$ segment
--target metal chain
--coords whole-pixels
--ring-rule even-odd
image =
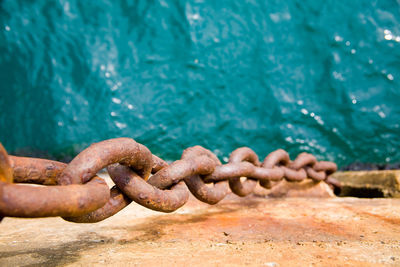
[[[269,189],[283,179],[292,182],[299,182],[309,177],[316,182],[324,181],[333,186],[341,186],[329,176],[337,170],[335,162],[319,161],[312,154],[300,153],[295,160],[291,161],[287,152],[281,149],[272,152],[261,163],[256,153],[247,147],[239,148],[232,152],[227,164],[222,164],[212,152],[200,146],[195,146],[184,150],[181,159],[169,164],[151,153],[149,149],[129,138],[116,138],[93,144],[76,156],[69,164],[44,159],[9,156],[0,142],[0,222],[3,217],[23,217],[27,218],[60,216],[69,222],[88,223],[99,222],[117,213],[133,201],[150,209],[163,212],[175,211],[186,203],[190,192],[198,199],[209,204],[216,204],[231,192],[241,197],[251,194],[258,183],[265,188]],[[105,181],[95,174],[105,167],[115,184],[110,190]],[[40,184],[46,186],[33,186],[29,184]],[[243,182],[240,177],[247,177]]]

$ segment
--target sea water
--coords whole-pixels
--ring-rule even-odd
[[[152,152],[168,160],[178,159],[185,147],[201,145],[214,151],[224,162],[235,147],[250,146],[261,158],[277,148],[285,148],[294,157],[301,151],[313,152],[319,159],[332,160],[343,166],[354,161],[371,162],[394,162],[400,159],[400,1],[335,0],[207,1],[88,1],[68,0],[52,1],[42,0],[28,1],[2,0],[0,6],[0,140],[10,153],[61,158],[72,157],[91,143],[114,137],[131,137],[149,147]]]

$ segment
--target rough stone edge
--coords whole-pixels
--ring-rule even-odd
[[[381,191],[384,197],[389,197],[400,198],[400,170],[376,170],[372,171],[347,171],[335,173],[331,176],[336,179],[342,183],[343,188],[368,189],[373,189]]]

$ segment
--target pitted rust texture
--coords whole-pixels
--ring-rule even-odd
[[[112,165],[107,168],[110,176],[117,186],[123,192],[132,200],[141,205],[153,210],[167,212],[172,212],[184,205],[187,201],[189,196],[188,192],[183,182],[180,182],[174,185],[170,189],[162,190],[146,182],[137,174],[128,167],[121,165]]]
[[[229,180],[229,185],[232,192],[240,196],[245,196],[252,193],[257,184],[257,180],[250,175],[239,175],[230,179]],[[246,147],[242,147],[237,149],[230,154],[229,163],[234,163],[232,164],[243,162],[249,162],[255,166],[259,166],[260,164],[258,157],[251,149]],[[239,177],[249,177],[246,181],[241,182]]]
[[[7,183],[12,183],[13,181],[13,171],[9,157],[5,149],[1,143],[0,144],[0,202],[3,198],[4,190],[3,191],[3,186]],[[4,216],[0,209],[0,222],[1,222]]]
[[[211,160],[210,166],[212,170],[197,173],[185,178],[185,182],[191,193],[199,200],[205,202],[209,204],[215,204],[222,200],[229,192],[228,182],[222,181],[212,184],[212,187],[207,186],[203,179],[204,175],[207,175],[213,172],[217,166],[221,166],[221,163],[217,157],[210,151],[200,146],[196,146],[187,149],[183,152],[182,156],[182,160],[195,160],[197,166],[202,166],[206,164]],[[206,170],[206,167],[201,170]]]
[[[79,216],[101,207],[105,204],[108,199],[109,190],[105,182],[100,178],[96,177],[87,183],[83,185],[55,186],[41,187],[34,187],[30,185],[18,184],[8,184],[4,183],[0,185],[3,191],[0,203],[0,211],[3,216],[16,217],[25,217],[29,218],[40,217],[63,216]]]
[[[99,208],[88,213],[84,214],[80,216],[70,217],[67,216],[63,217],[64,220],[77,223],[93,223],[101,221],[108,218],[112,216],[127,206],[133,201],[126,197],[117,186],[113,186],[110,190],[110,196],[108,200],[105,205]]]
[[[5,149],[0,142],[0,182],[5,182],[9,183],[13,182],[13,170],[11,162],[9,157]]]
[[[64,185],[73,182],[79,183],[81,181],[85,182],[95,176],[103,168],[115,163],[120,163],[128,166],[140,174],[145,181],[151,173],[153,166],[153,156],[150,151],[144,146],[129,138],[116,138],[93,144],[84,150],[77,156],[72,161],[63,171],[59,179]],[[127,205],[125,198],[119,195],[119,191],[114,189],[114,194],[110,195],[106,204],[106,208],[102,208],[92,211],[88,214],[79,217],[74,219],[73,216],[68,216],[66,220],[77,222],[97,222],[113,215]],[[155,159],[156,163],[155,168],[162,164],[161,160]]]
[[[34,186],[30,185],[7,183],[0,180],[0,215],[12,217],[31,217],[68,216],[79,216],[101,207],[105,204],[108,199],[108,189],[106,184],[100,177],[95,177],[87,183],[82,185],[58,186]],[[2,151],[2,156],[6,155],[14,169],[14,180],[26,182],[32,181],[36,183],[51,184],[55,184],[61,169],[65,168],[66,164],[47,160],[35,159],[31,161],[27,158],[8,157],[5,151]],[[20,176],[21,173],[30,174],[34,173],[34,178]],[[17,170],[25,170],[20,172]]]
[[[150,178],[148,182],[156,187],[164,189],[182,180],[187,177],[197,174],[201,175],[205,175],[213,172],[216,165],[220,165],[221,164],[216,156],[210,151],[204,148],[199,146],[195,146],[187,149],[183,152],[181,160],[175,161],[170,165],[156,173]]]
[[[120,163],[129,166],[134,166],[135,170],[141,174],[145,180],[148,178],[151,172],[153,165],[151,152],[144,146],[129,138],[116,138],[96,143],[91,145],[83,151],[70,162],[61,175],[59,179],[59,184],[77,184],[86,182],[96,175],[98,171],[114,163]]]
[[[9,156],[13,170],[14,170],[13,178],[15,183],[29,183],[47,185],[54,185],[58,184],[58,178],[64,169],[66,168],[67,164],[55,161],[48,160],[44,159],[32,158],[21,157]]]
[[[266,188],[270,188],[283,179],[292,182],[300,182],[308,177],[317,182],[323,181],[334,187],[340,187],[340,183],[328,176],[337,170],[336,163],[317,160],[312,154],[300,153],[295,160],[291,161],[288,153],[281,149],[271,152],[261,164],[257,155],[250,148],[242,147],[233,151],[227,164],[222,165],[218,158],[210,151],[200,146],[190,147],[183,152],[181,159],[169,165],[163,160],[153,154],[144,146],[129,138],[116,138],[93,144],[84,150],[68,164],[47,160],[9,156],[0,143],[0,221],[3,216],[18,217],[38,217],[61,216],[67,221],[85,223],[101,221],[117,213],[133,201],[150,209],[163,212],[172,212],[184,205],[189,198],[189,191],[198,199],[209,204],[216,204],[232,191],[239,196],[245,196],[252,193],[257,183]],[[95,175],[105,167],[116,185],[110,190],[102,179]],[[19,183],[33,183],[47,186],[35,186],[19,184],[13,184],[13,181]]]

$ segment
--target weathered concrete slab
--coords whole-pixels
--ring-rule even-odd
[[[75,224],[66,222],[59,218],[33,219],[23,219],[5,218],[0,225],[0,266],[21,266],[38,265],[43,266],[66,265],[134,265],[157,266],[183,265],[190,266],[221,266],[225,265],[288,266],[322,265],[337,266],[363,266],[400,265],[400,199],[364,199],[346,198],[306,199],[302,198],[270,199],[252,197],[242,198],[230,196],[219,204],[210,206],[193,199],[181,209],[174,213],[164,214],[146,209],[134,203],[117,215],[97,224]]]
[[[354,171],[338,172],[333,174],[333,177],[341,182],[343,186],[341,191],[341,195],[349,196],[347,195],[365,196],[365,197],[369,195],[372,196],[375,194],[375,196],[387,197],[393,197],[400,198],[400,170],[381,170],[379,171]]]

